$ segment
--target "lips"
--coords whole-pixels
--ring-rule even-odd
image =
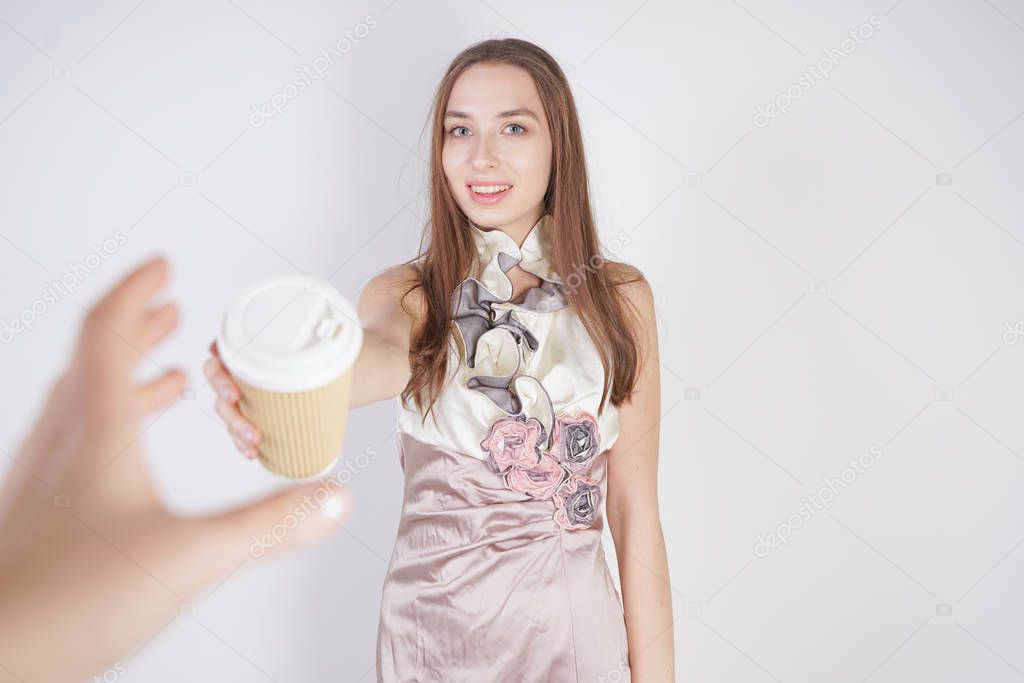
[[[475,182],[466,186],[475,202],[479,204],[490,205],[494,204],[498,202],[510,193],[514,186],[508,183],[477,183]],[[474,191],[472,187],[493,187],[505,185],[507,189],[497,192],[492,192],[482,193]]]
[[[487,180],[473,179],[467,182],[467,186],[491,186],[511,185],[513,184],[507,181],[495,180]]]

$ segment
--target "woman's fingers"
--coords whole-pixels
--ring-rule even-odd
[[[215,403],[215,410],[224,422],[236,447],[242,454],[251,459],[256,457],[261,436],[257,428],[242,416],[238,407],[240,393],[237,386],[232,382],[217,353],[215,340],[210,346],[211,357],[204,363],[204,373],[219,396]]]
[[[206,376],[207,380],[212,382],[217,373],[221,371],[223,367],[218,357],[214,356],[210,356],[204,363],[203,368],[204,376]]]
[[[204,363],[204,373],[211,385],[217,393],[221,400],[231,403],[236,403],[240,396],[238,388],[230,378],[226,370],[217,357],[212,356]]]
[[[228,431],[237,450],[250,460],[256,457],[257,453],[255,446],[249,444],[231,430]]]
[[[253,456],[260,439],[260,435],[257,429],[241,415],[237,407],[222,400],[217,400],[215,404],[216,413],[222,418],[233,438],[237,439],[236,444],[242,452],[248,455],[247,448],[251,446]]]

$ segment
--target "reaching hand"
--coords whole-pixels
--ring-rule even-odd
[[[140,360],[177,328],[178,310],[173,304],[151,305],[167,281],[168,263],[158,256],[136,269],[116,285],[87,313],[71,361],[51,390],[42,413],[23,444],[0,489],[0,663],[19,680],[44,681],[79,680],[102,669],[149,638],[203,587],[213,584],[250,559],[314,542],[344,523],[350,505],[343,487],[316,482],[290,488],[242,508],[202,518],[181,518],[168,511],[156,493],[141,452],[139,425],[143,418],[173,403],[186,383],[185,374],[177,368],[141,385],[132,378]],[[302,520],[254,553],[251,539],[264,536],[291,515]]]

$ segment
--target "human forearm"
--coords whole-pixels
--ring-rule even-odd
[[[612,524],[621,585],[629,651],[632,683],[671,683],[675,681],[674,642],[671,591],[666,551],[660,522],[656,516],[641,520],[636,515],[631,519],[620,518]]]
[[[383,400],[393,398],[399,394],[406,385],[409,375],[409,362],[399,347],[376,334],[371,330],[364,328],[364,341],[354,366],[349,401],[349,410]]]
[[[402,295],[411,282],[411,275],[416,269],[399,267],[390,269],[372,279],[362,290],[358,304],[358,316],[363,329],[363,344],[355,364],[349,405],[350,409],[398,396],[405,387],[411,375],[409,353],[414,317],[402,304]]]

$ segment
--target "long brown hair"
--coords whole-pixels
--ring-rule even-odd
[[[405,264],[417,264],[420,278],[405,294],[422,287],[424,308],[419,312],[420,324],[414,332],[410,348],[411,377],[400,396],[405,407],[411,397],[425,418],[441,393],[448,371],[448,343],[454,327],[452,305],[454,291],[471,273],[478,256],[467,217],[457,205],[443,171],[444,115],[454,82],[468,68],[479,63],[502,63],[522,67],[532,76],[549,125],[552,142],[552,173],[544,199],[544,214],[551,214],[551,262],[563,283],[563,293],[592,339],[604,366],[605,377],[598,415],[604,410],[607,396],[616,407],[631,395],[639,372],[637,311],[627,312],[629,301],[616,286],[644,278],[640,271],[620,263],[609,269],[600,251],[590,203],[584,147],[575,104],[567,78],[556,61],[543,49],[527,41],[509,38],[485,40],[469,47],[454,58],[438,87],[433,103],[430,190],[431,217],[423,238],[429,233],[429,246]],[[623,273],[631,274],[632,280],[622,280]],[[424,390],[429,401],[424,411]],[[608,270],[619,271],[615,277]]]

